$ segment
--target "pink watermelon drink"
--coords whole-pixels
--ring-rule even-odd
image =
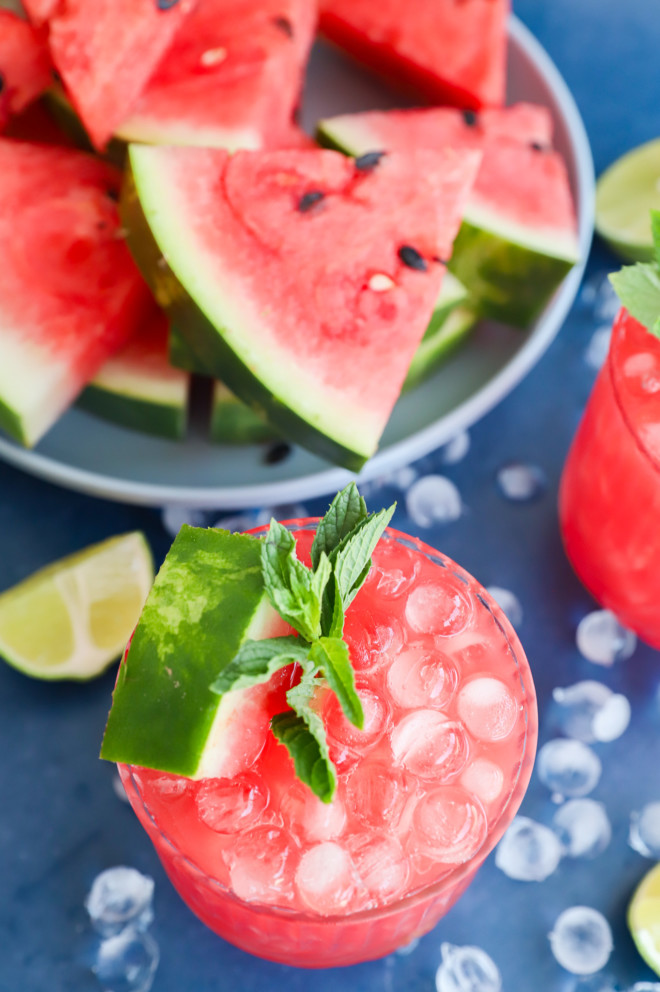
[[[660,543],[657,526],[660,514],[660,341],[624,308],[615,321],[608,359],[599,375],[565,465],[560,488],[560,523],[566,551],[576,572],[595,598],[650,644],[660,649]]]
[[[155,768],[140,767],[136,760],[119,766],[128,796],[181,897],[206,925],[239,947],[271,960],[312,968],[349,964],[381,956],[430,929],[458,898],[514,816],[527,786],[533,761],[537,728],[534,689],[525,655],[507,619],[478,583],[450,560],[419,541],[389,529],[373,550],[371,571],[345,613],[344,634],[363,717],[361,730],[346,718],[346,694],[329,675],[312,683],[308,726],[320,717],[336,787],[328,791],[321,760],[314,763],[305,785],[298,777],[308,755],[293,745],[285,725],[296,722],[288,706],[305,683],[305,663],[282,667],[257,686],[241,680],[222,700],[210,730],[195,728],[195,744],[181,737],[177,713],[167,710],[167,743],[153,741],[152,729],[129,730],[145,699],[139,665],[131,668],[133,650],[148,668],[161,648],[169,672],[150,697],[151,720],[157,720],[181,679],[190,690],[190,673],[176,646],[189,621],[176,593],[184,561],[192,575],[212,542],[242,541],[246,550],[263,543],[254,538],[186,528],[177,538],[141,620],[157,632],[147,646],[139,626],[120,673],[101,755],[142,754]],[[299,560],[308,564],[317,521],[289,522]],[[252,632],[281,635],[287,627],[256,608],[249,623]],[[248,557],[233,561],[234,575],[250,573]],[[162,770],[194,766],[198,771],[189,778]],[[154,621],[167,615],[176,624],[177,636]],[[211,611],[199,620],[202,640],[213,620]],[[196,578],[190,591],[199,617]],[[240,607],[224,600],[233,620]],[[292,639],[279,636],[258,646]]]

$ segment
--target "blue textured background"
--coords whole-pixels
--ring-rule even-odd
[[[626,845],[629,811],[660,795],[658,751],[660,739],[659,655],[640,645],[632,659],[610,670],[595,668],[579,656],[574,641],[576,622],[594,606],[574,577],[560,548],[555,503],[561,465],[595,374],[582,357],[595,327],[593,316],[577,303],[556,341],[529,377],[493,412],[472,430],[470,454],[460,463],[447,469],[436,455],[425,459],[419,470],[447,474],[459,488],[467,510],[459,522],[416,532],[463,564],[485,584],[506,586],[519,596],[525,613],[519,631],[531,662],[539,692],[542,742],[555,734],[548,705],[551,688],[594,676],[630,696],[633,708],[632,724],[620,741],[596,747],[605,764],[603,777],[593,796],[605,803],[614,827],[608,851],[592,862],[564,861],[555,876],[541,884],[516,883],[504,877],[489,859],[465,897],[409,957],[398,956],[349,970],[306,973],[258,961],[229,946],[208,932],[178,900],[137,820],[111,789],[113,770],[96,759],[113,681],[112,673],[88,685],[48,685],[28,680],[4,665],[0,669],[0,992],[78,992],[99,988],[86,963],[90,938],[82,902],[95,875],[112,864],[132,864],[156,878],[154,933],[163,954],[154,985],[155,992],[285,989],[302,992],[312,983],[319,992],[333,992],[349,983],[353,990],[432,990],[441,941],[480,944],[497,960],[508,992],[568,990],[574,981],[552,959],[546,936],[560,910],[579,901],[604,911],[614,928],[615,948],[608,970],[623,985],[652,977],[635,952],[625,927],[625,906],[635,884],[650,865]],[[660,18],[656,0],[516,0],[515,10],[552,56],[574,94],[586,124],[598,173],[631,146],[660,135],[660,90],[657,67],[660,44]],[[0,589],[57,557],[115,533],[142,527],[159,561],[170,544],[157,512],[113,504],[63,491],[0,464]],[[549,482],[542,499],[523,505],[505,502],[494,483],[498,467],[513,459],[540,465]],[[555,808],[535,776],[522,810],[546,822]],[[586,277],[616,267],[616,261],[599,245],[594,246]],[[399,494],[385,487],[371,494],[372,507]],[[394,525],[415,532],[401,503]],[[323,510],[323,500],[306,504],[312,514]]]

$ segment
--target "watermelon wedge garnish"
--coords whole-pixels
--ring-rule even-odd
[[[6,126],[10,117],[21,112],[47,88],[51,80],[51,61],[44,33],[35,29],[27,22],[11,11],[0,9],[0,131]]]
[[[118,126],[131,112],[146,83],[194,5],[193,0],[70,0],[63,0],[49,18],[49,43],[54,63],[91,139],[97,148],[102,149]]]
[[[48,21],[61,7],[65,0],[21,0],[22,4],[30,19],[36,25],[41,25]]]
[[[121,123],[117,133],[122,139],[157,144],[199,145],[207,147],[254,148],[281,143],[291,126],[292,116],[300,98],[304,70],[311,46],[316,20],[315,3],[303,0],[201,0],[175,37],[138,100],[129,118]]]
[[[396,84],[405,84],[419,95],[433,103],[445,103],[475,109],[490,105],[502,105],[505,96],[508,0],[417,0],[412,4],[407,0],[320,0],[320,30],[327,38],[369,68]]]
[[[133,334],[149,301],[149,294],[122,239],[118,237],[119,223],[116,201],[119,177],[115,170],[100,161],[77,151],[0,139],[0,395],[0,426],[22,443],[33,445],[72,401],[108,357]]]
[[[354,161],[330,151],[239,152],[232,156],[221,150],[130,146],[131,178],[122,211],[134,255],[160,301],[207,371],[222,379],[240,398],[264,411],[270,422],[286,436],[345,466],[357,470],[374,451],[405,378],[406,370],[432,314],[465,201],[479,165],[480,153],[424,150]]]
[[[567,171],[562,158],[551,146],[552,124],[548,109],[524,103],[505,108],[463,113],[451,108],[436,108],[369,112],[333,117],[319,123],[321,140],[352,155],[360,155],[374,148],[393,150],[411,147],[480,149],[484,157],[465,209],[463,221],[449,267],[470,291],[474,303],[482,314],[519,326],[527,327],[546,303],[563,277],[579,258],[576,217]]]

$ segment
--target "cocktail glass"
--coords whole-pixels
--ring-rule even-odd
[[[623,308],[615,319],[607,361],[600,372],[570,450],[562,476],[559,495],[560,526],[566,552],[579,578],[600,604],[614,613],[621,623],[654,647],[660,648],[660,418],[660,342]]]
[[[517,636],[502,611],[475,580],[452,561],[418,540],[389,529],[375,550],[371,573],[347,613],[345,631],[365,712],[365,730],[359,731],[345,720],[329,690],[319,689],[318,708],[324,715],[331,755],[338,769],[338,794],[330,806],[322,803],[294,777],[289,756],[271,735],[246,772],[235,779],[192,780],[130,766],[119,766],[129,800],[155,846],[167,874],[186,904],[216,933],[245,950],[274,961],[305,967],[348,965],[385,955],[430,930],[463,892],[516,813],[530,779],[537,736],[536,702],[530,670]],[[298,556],[307,563],[316,520],[287,522],[296,536]],[[272,691],[283,699],[282,675]]]

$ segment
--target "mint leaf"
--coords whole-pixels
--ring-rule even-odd
[[[292,710],[274,716],[271,721],[271,728],[275,737],[285,745],[293,760],[296,774],[323,802],[331,803],[336,787],[336,772],[330,759],[322,719],[311,709],[310,702],[317,684],[308,670],[300,683],[287,692],[287,700]]]
[[[379,540],[393,515],[396,504],[369,516],[358,524],[330,556],[345,609],[348,606],[365,580],[371,565],[371,556]]]
[[[309,653],[310,660],[322,671],[330,687],[339,700],[343,711],[348,720],[360,729],[364,727],[364,713],[360,699],[356,691],[354,671],[350,661],[348,646],[341,638],[333,637],[322,637],[311,646]]]
[[[624,307],[655,336],[660,338],[660,271],[657,266],[651,263],[638,263],[632,266],[624,266],[620,271],[609,276],[611,282]]]
[[[312,546],[311,553],[312,566],[316,568],[323,552],[329,555],[360,522],[368,516],[366,503],[359,493],[355,483],[351,482],[335,497],[325,515],[319,523]]]
[[[336,576],[333,571],[330,581],[326,585],[322,606],[321,627],[324,636],[342,638],[344,626],[344,607]]]
[[[220,695],[231,690],[237,690],[265,682],[279,669],[293,663],[306,664],[310,646],[293,636],[286,636],[254,641],[250,640],[244,642],[235,656],[210,686],[211,691]]]
[[[295,541],[292,534],[275,520],[271,520],[269,531],[261,545],[261,563],[266,591],[270,601],[281,617],[292,626],[308,641],[314,641],[321,633],[320,623],[322,594],[317,591],[319,583],[314,581],[314,574],[295,557]]]

